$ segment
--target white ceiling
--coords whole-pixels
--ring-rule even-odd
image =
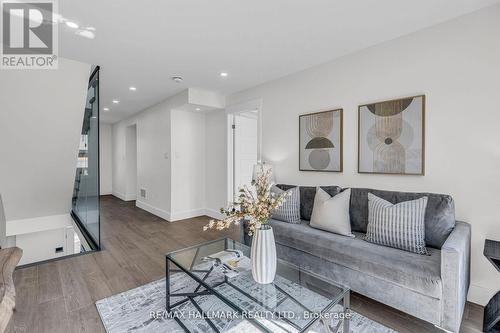
[[[81,27],[90,26],[95,28],[95,40],[87,39],[76,35],[74,30],[62,24],[60,30],[60,56],[101,66],[101,107],[110,107],[110,111],[100,113],[104,122],[117,122],[188,87],[202,88],[226,94],[236,92],[334,59],[341,56],[436,24],[499,2],[499,0],[327,0],[149,0],[60,0],[59,11],[64,18],[77,22]],[[176,84],[170,78],[175,75],[183,75],[184,83]],[[226,79],[219,76],[221,70],[230,73]],[[134,93],[128,90],[132,85],[138,88]],[[112,99],[119,99],[119,105],[112,104]]]

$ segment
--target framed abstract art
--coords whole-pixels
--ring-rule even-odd
[[[334,110],[301,115],[299,115],[299,171],[315,171],[342,172],[343,166],[343,109],[338,109]]]
[[[425,95],[416,96],[364,105],[359,106],[358,113],[358,173],[394,174],[403,175],[424,175],[425,167]]]

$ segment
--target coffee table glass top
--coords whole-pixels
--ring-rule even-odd
[[[274,282],[266,285],[256,283],[252,277],[250,259],[250,247],[236,241],[226,238],[183,249],[167,254],[167,269],[172,273],[179,272],[187,274],[192,278],[195,295],[188,299],[193,303],[195,297],[202,297],[215,296],[223,302],[228,311],[245,312],[247,321],[260,331],[269,332],[307,332],[319,319],[330,318],[332,307],[344,300],[344,306],[348,307],[349,297],[349,289],[322,278],[310,272],[305,271],[294,265],[278,259],[277,272]],[[186,302],[186,297],[176,296],[174,291],[170,291],[167,286],[167,303],[173,311],[182,307]],[[203,311],[209,311],[213,306],[205,309],[201,306],[194,304]],[[184,295],[190,295],[184,290]],[[170,284],[168,276],[166,282]],[[213,330],[218,331],[219,327]]]

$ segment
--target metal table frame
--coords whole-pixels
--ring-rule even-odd
[[[269,311],[274,311],[267,307],[258,300],[233,284],[225,276],[223,281],[211,286],[206,283],[207,278],[215,267],[205,270],[201,270],[193,269],[194,263],[198,257],[199,249],[203,246],[224,240],[224,248],[228,249],[228,242],[237,243],[233,240],[228,238],[223,238],[182,249],[169,253],[165,256],[166,260],[166,309],[169,313],[176,307],[187,302],[191,302],[207,323],[216,333],[220,332],[212,321],[205,314],[199,305],[196,301],[195,297],[206,295],[214,295],[235,311],[241,314],[245,312],[244,310],[218,292],[215,288],[223,284],[228,285]],[[314,318],[303,328],[286,318],[281,318],[300,332],[305,332],[320,320],[328,333],[333,332],[338,332],[341,326],[343,326],[343,332],[349,332],[350,304],[350,290],[345,288],[343,294],[337,302],[333,302],[327,308],[323,309],[319,315]],[[173,273],[184,273],[194,280],[198,285],[193,292],[185,293],[171,293],[170,288],[170,275]],[[338,321],[338,324],[332,328],[322,316],[327,313],[342,300],[344,309],[344,317]],[[187,269],[177,262],[173,257],[174,254],[196,248],[196,252],[194,256],[189,269]],[[273,283],[274,287],[286,297],[280,303],[286,299],[290,299],[301,307],[307,312],[314,313],[298,300]],[[247,319],[250,323],[263,332],[273,333],[255,318]],[[173,316],[177,322],[186,332],[190,332],[188,328],[184,325],[178,316]],[[184,297],[184,299],[171,304],[170,297]],[[192,273],[204,273],[201,279]],[[306,274],[325,280],[311,272]],[[172,265],[178,268],[171,268]]]
[[[490,299],[484,310],[483,321],[483,331],[487,333],[491,333],[500,332],[500,290]],[[500,272],[500,241],[496,241],[487,239],[485,241],[483,253],[484,255],[496,269]]]

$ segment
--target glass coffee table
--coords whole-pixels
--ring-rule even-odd
[[[349,332],[350,304],[350,290],[289,263],[278,259],[277,272],[273,283],[265,285],[257,283],[253,279],[250,267],[250,247],[228,238],[224,238],[190,247],[166,254],[166,310],[170,317],[176,320],[180,327],[187,332],[268,332],[273,333],[310,332],[338,332],[341,328],[344,333]]]

